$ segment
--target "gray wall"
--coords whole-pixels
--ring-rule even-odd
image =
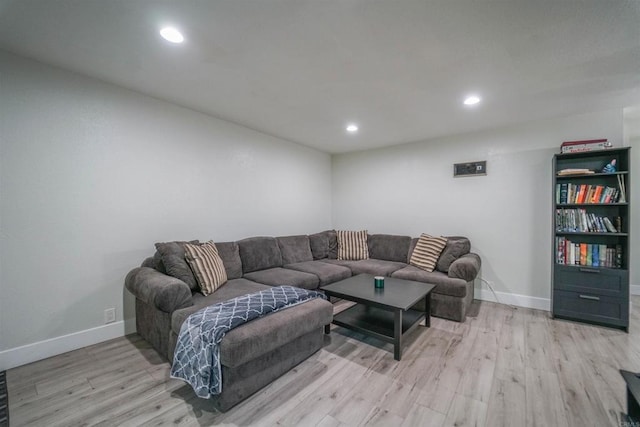
[[[337,155],[333,156],[333,225],[337,228],[367,228],[371,232],[398,233],[417,236],[422,232],[439,235],[467,235],[483,260],[482,277],[494,284],[494,289],[504,297],[515,295],[509,302],[547,308],[550,294],[551,251],[552,155],[557,152],[562,141],[606,137],[616,145],[622,146],[622,111],[606,111],[597,113],[532,123],[498,130],[427,141],[381,149]],[[466,162],[487,159],[488,176],[453,179],[453,163]]]
[[[636,266],[640,257],[640,185],[638,185],[638,177],[640,173],[640,105],[624,108],[624,131],[625,145],[632,146],[631,155],[631,163],[633,180],[631,188],[631,245],[632,251],[630,255],[632,260],[637,260],[631,264]],[[640,268],[631,268],[630,275],[630,282],[634,287],[631,291],[640,294]]]
[[[278,235],[316,232],[331,226],[331,156],[223,121],[178,106],[0,51],[0,351],[5,350],[104,325],[103,310],[115,306],[118,320],[133,317],[130,295],[122,287],[126,273],[154,252],[153,242],[180,239],[212,239],[219,241],[257,235]]]

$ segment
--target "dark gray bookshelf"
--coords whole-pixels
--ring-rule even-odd
[[[622,329],[628,332],[629,318],[629,279],[630,211],[630,147],[588,152],[556,154],[553,159],[553,186],[552,293],[552,317],[584,322]],[[620,190],[619,179],[623,180],[625,200],[612,203],[577,203],[568,199],[570,194],[561,190],[571,184],[575,186],[610,187]],[[587,216],[608,217],[615,225],[619,220],[620,228],[616,232],[591,230],[566,229],[566,224],[559,224],[558,219],[566,209],[585,210]],[[588,169],[596,173],[558,176],[558,172],[566,169]],[[616,159],[617,171],[613,173],[602,173],[602,168],[612,160]],[[599,256],[605,246],[615,252],[612,260],[604,256]],[[591,258],[580,256],[579,245],[588,248]],[[598,261],[593,259],[597,249]]]

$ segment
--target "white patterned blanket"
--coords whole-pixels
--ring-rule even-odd
[[[173,362],[170,374],[172,378],[182,379],[191,385],[198,397],[207,398],[222,392],[222,380],[220,358],[220,344],[223,338],[228,331],[249,321],[270,313],[290,307],[314,298],[327,298],[322,293],[289,286],[279,286],[255,293],[249,294],[207,307],[192,314],[186,319],[181,328],[175,349]]]

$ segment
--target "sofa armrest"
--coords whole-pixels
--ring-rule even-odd
[[[448,276],[452,278],[459,278],[468,282],[474,280],[478,275],[481,265],[481,259],[476,253],[468,253],[455,260],[449,267]]]
[[[191,290],[187,284],[176,278],[169,276],[147,267],[138,267],[129,272],[125,279],[125,286],[135,297],[150,305],[151,305],[164,312],[171,313],[175,310],[193,305]]]

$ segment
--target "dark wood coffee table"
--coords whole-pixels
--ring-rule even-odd
[[[622,370],[620,371],[627,385],[627,414],[629,426],[638,425],[632,423],[640,423],[640,374]],[[623,423],[622,425],[627,425]]]
[[[374,276],[366,274],[361,274],[320,288],[327,295],[355,302],[354,306],[334,316],[333,323],[346,328],[371,336],[394,345],[394,359],[400,361],[402,353],[402,337],[416,328],[424,318],[426,326],[430,326],[430,295],[435,285],[395,278],[385,277],[384,289],[375,289],[374,284]],[[411,308],[423,298],[425,302],[425,311],[421,311]],[[331,332],[328,324],[325,328],[326,333]]]

